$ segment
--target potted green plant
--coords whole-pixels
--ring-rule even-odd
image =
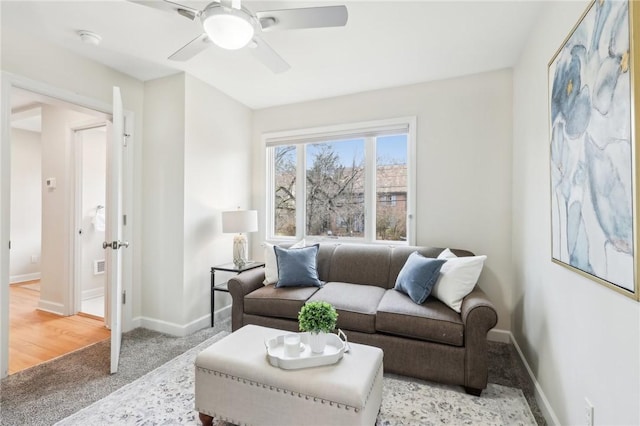
[[[334,330],[336,326],[338,315],[335,309],[330,303],[323,301],[313,301],[305,304],[300,311],[298,315],[299,325],[299,329],[304,332],[309,332],[309,341],[311,349],[313,353],[323,353],[326,343],[326,335]]]

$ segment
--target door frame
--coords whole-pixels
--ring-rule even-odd
[[[8,373],[9,325],[9,274],[10,214],[10,177],[11,163],[10,159],[11,123],[11,107],[10,100],[12,89],[22,89],[105,114],[112,116],[112,105],[65,89],[61,89],[48,84],[1,70],[0,75],[0,378],[6,377]],[[133,152],[128,152],[136,141],[134,130],[134,113],[125,109],[125,130],[128,135],[128,148],[123,157],[123,176],[125,180],[123,185],[123,209],[127,217],[127,225],[123,229],[125,239],[133,242],[133,226],[135,219],[132,205],[127,202],[133,199],[133,183],[125,179],[133,176]],[[133,262],[133,250],[125,250],[123,254],[123,289],[132,296]],[[131,329],[132,307],[130,301],[123,306],[123,330]],[[66,291],[67,298],[66,305],[71,306],[73,296],[70,291]]]

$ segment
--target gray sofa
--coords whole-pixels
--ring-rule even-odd
[[[326,283],[322,288],[312,287],[276,288],[272,285],[263,286],[264,269],[260,268],[244,272],[229,280],[229,288],[232,299],[232,327],[234,331],[249,323],[292,331],[298,331],[297,315],[305,301],[324,300],[334,305],[339,313],[338,325],[347,335],[350,341],[379,347],[384,350],[384,371],[433,381],[464,386],[468,393],[479,395],[487,385],[488,365],[487,332],[497,324],[497,312],[483,291],[477,286],[463,301],[460,314],[431,296],[421,305],[416,304],[407,296],[393,289],[397,276],[411,252],[416,251],[426,257],[436,257],[442,252],[442,248],[322,243],[317,256],[318,277]],[[458,256],[473,256],[471,252],[463,250],[451,250]]]

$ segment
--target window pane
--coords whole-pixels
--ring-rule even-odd
[[[279,146],[274,148],[274,211],[274,236],[296,236],[296,208],[295,204],[296,168],[297,155],[296,152],[296,146],[291,145],[287,146]]]
[[[378,137],[376,141],[377,162],[376,169],[376,239],[390,241],[407,241],[407,236],[406,218],[407,214],[407,191],[408,187],[407,176],[407,134],[390,136]]]
[[[353,139],[306,145],[306,234],[310,236],[351,237],[364,237],[365,224],[364,215],[364,139]]]

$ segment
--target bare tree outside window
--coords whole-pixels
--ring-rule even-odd
[[[295,197],[296,175],[296,146],[290,145],[288,146],[279,146],[275,148],[275,159],[274,163],[275,175],[275,185],[274,192],[275,196],[274,227],[274,235],[279,236],[296,236],[296,201]]]
[[[364,217],[364,198],[363,194],[364,166],[363,162],[364,140],[358,140],[307,145],[306,195],[306,234],[312,236],[347,237],[363,237],[365,228]]]

